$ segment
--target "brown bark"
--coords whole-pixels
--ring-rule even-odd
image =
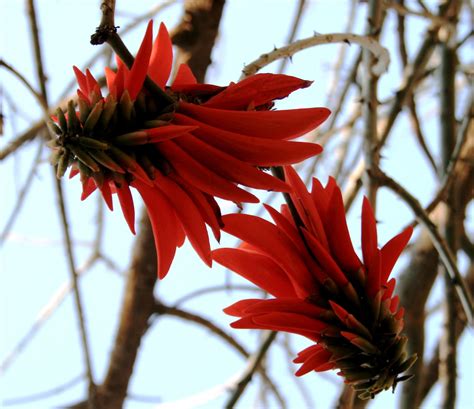
[[[186,0],[184,13],[181,22],[171,34],[173,44],[179,47],[179,51],[176,58],[177,66],[182,63],[188,64],[199,82],[204,82],[205,74],[208,67],[211,63],[211,54],[218,32],[219,24],[222,14],[225,0]]]

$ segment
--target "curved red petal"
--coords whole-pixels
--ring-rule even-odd
[[[102,185],[103,186],[98,186],[99,189],[102,195],[105,202],[110,210],[113,211],[113,206],[112,195],[109,183],[110,182],[106,180]]]
[[[302,331],[319,333],[328,328],[328,324],[320,320],[294,313],[278,312],[274,312],[263,315],[254,316],[253,320],[256,324],[260,324],[278,331],[284,331],[294,333],[299,333]]]
[[[128,184],[125,181],[119,184],[116,183],[115,186],[121,208],[125,219],[132,233],[136,235],[135,226],[135,212],[133,200]]]
[[[210,252],[210,248],[209,239],[203,218],[193,202],[185,191],[177,184],[173,181],[157,172],[155,173],[155,184],[163,191],[173,207],[180,221],[191,244],[201,258],[208,266],[212,266],[212,260]]]
[[[73,70],[77,80],[80,89],[84,95],[88,97],[89,93],[89,89],[86,76],[78,67],[74,66],[73,65]]]
[[[308,230],[312,232],[327,250],[329,247],[324,227],[311,195],[308,191],[304,183],[294,169],[290,166],[284,166],[285,180],[293,187],[293,193],[289,193],[298,212],[298,213]]]
[[[83,201],[91,194],[97,189],[97,187],[93,179],[89,177],[85,183],[82,183],[82,188],[81,201]]]
[[[295,290],[300,296],[305,297],[311,294],[315,291],[315,284],[309,271],[300,256],[296,247],[278,227],[267,221],[256,216],[240,214],[230,214],[223,217],[224,226],[223,230],[258,248],[265,253],[279,264],[287,274],[289,278],[294,284]]]
[[[401,233],[394,237],[384,245],[380,251],[381,255],[381,267],[382,275],[381,279],[382,283],[386,282],[395,264],[403,250],[406,246],[411,236],[413,231],[413,227],[409,227]]]
[[[291,241],[295,244],[299,251],[303,258],[308,253],[304,243],[295,225],[290,222],[285,216],[277,211],[272,207],[264,203],[263,205],[274,221],[277,226],[283,231],[284,231]]]
[[[223,130],[209,125],[197,120],[178,113],[175,113],[174,122],[186,125],[196,125],[200,127],[192,133],[205,142],[233,156],[238,159],[254,165],[263,167],[284,165],[296,163],[320,153],[322,149],[320,145],[304,142],[295,142],[276,140],[265,138],[251,137]]]
[[[302,135],[314,129],[324,121],[329,116],[330,112],[327,108],[309,108],[289,110],[273,111],[238,111],[210,108],[189,103],[184,102],[180,102],[178,111],[205,123],[225,130],[250,136],[274,139],[292,139]]]
[[[292,284],[284,270],[273,260],[269,257],[265,255],[242,249],[223,248],[212,251],[212,257],[216,262],[233,271],[276,297],[287,296],[294,296],[295,292]]]
[[[191,126],[175,125],[172,124],[148,129],[144,130],[149,138],[148,143],[156,143],[175,138],[184,135],[198,128],[195,126]]]
[[[139,192],[143,199],[149,216],[153,232],[158,262],[158,268],[157,275],[161,280],[167,275],[176,251],[176,225],[174,211],[166,198],[159,189],[153,188],[138,180],[131,183]]]
[[[152,31],[153,23],[151,20],[148,24],[146,32],[136,56],[132,67],[126,78],[125,87],[128,91],[132,101],[135,100],[143,85],[148,70],[148,66],[152,48]]]
[[[319,319],[322,314],[327,313],[327,310],[305,301],[299,298],[281,298],[263,300],[259,303],[255,303],[247,307],[245,311],[246,314],[260,314],[276,312],[284,312],[305,315],[312,318]]]
[[[191,135],[185,135],[174,142],[190,155],[209,169],[218,174],[233,182],[254,188],[287,192],[290,190],[290,186],[278,179],[246,163],[239,160],[228,154],[221,151]]]
[[[105,75],[106,79],[107,87],[108,88],[110,93],[112,93],[115,98],[117,99],[116,91],[115,93],[114,93],[111,91],[115,89],[116,90],[115,86],[115,82],[116,74],[110,67],[105,67]]]
[[[216,240],[220,242],[220,235],[221,219],[220,209],[215,207],[208,199],[205,194],[196,188],[190,185],[183,180],[178,175],[174,174],[167,175],[177,182],[190,197],[196,206],[206,224],[210,226]]]
[[[258,203],[258,198],[248,192],[239,188],[235,185],[227,180],[208,169],[179,147],[172,141],[165,141],[156,145],[157,148],[164,156],[183,179],[203,191],[218,197],[236,202],[243,202]]]
[[[307,356],[302,365],[295,374],[297,376],[301,376],[309,372],[314,371],[318,369],[318,372],[323,372],[321,371],[332,369],[335,365],[329,362],[332,355],[332,353],[322,347],[315,350],[311,355]]]
[[[325,220],[325,229],[332,254],[343,271],[348,272],[357,272],[361,266],[361,262],[354,250],[347,225],[345,212],[341,190],[337,187],[332,191],[327,208],[327,214]]]
[[[362,227],[361,232],[361,240],[363,259],[365,265],[368,266],[371,264],[372,260],[378,252],[377,241],[377,237],[376,222],[372,208],[368,200],[365,196],[363,200],[362,211],[362,216],[361,223]]]
[[[91,92],[96,92],[99,97],[102,97],[100,87],[97,81],[88,68],[86,71],[86,78],[88,93],[89,96]]]
[[[286,97],[295,90],[308,87],[313,82],[282,74],[276,74],[264,73],[250,76],[239,82],[230,84],[227,88],[203,104],[204,106],[222,109],[239,110],[246,110],[251,103],[257,106],[266,104],[276,99],[280,99]]]
[[[237,302],[223,309],[224,312],[229,315],[234,316],[240,317],[244,315],[244,311],[252,305],[261,303],[263,301],[260,299],[245,299]]]
[[[148,74],[153,81],[161,87],[164,88],[167,82],[172,68],[173,56],[172,43],[165,25],[161,22],[158,33],[153,44],[151,55],[148,68]]]

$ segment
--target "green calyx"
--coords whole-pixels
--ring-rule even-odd
[[[97,181],[106,180],[115,180],[119,174],[121,179],[129,182],[140,175],[148,179],[153,179],[155,169],[166,168],[163,160],[147,136],[147,129],[155,128],[168,125],[173,116],[175,108],[175,104],[159,109],[158,104],[148,95],[141,92],[136,101],[132,101],[126,90],[118,102],[111,94],[104,99],[96,95],[89,95],[89,100],[79,97],[76,102],[69,100],[66,112],[58,108],[48,126],[54,138],[47,144],[52,148],[51,162],[56,168],[57,177],[61,178],[71,165],[80,171],[82,181],[92,177]]]

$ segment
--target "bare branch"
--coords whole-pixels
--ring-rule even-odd
[[[344,42],[348,44],[355,43],[366,49],[372,53],[377,61],[372,68],[374,74],[380,75],[387,70],[390,60],[388,51],[377,42],[369,37],[355,34],[343,33],[334,33],[322,35],[317,34],[308,38],[296,41],[287,46],[276,49],[266,54],[262,54],[259,58],[243,67],[241,79],[254,74],[266,66],[279,59],[291,57],[300,51],[319,45],[330,44]]]
[[[455,258],[445,241],[434,224],[417,199],[413,196],[394,180],[381,172],[377,176],[371,175],[377,178],[381,186],[385,186],[402,198],[412,210],[418,220],[428,231],[435,247],[452,280],[451,284],[455,287],[469,323],[472,324],[473,320],[473,304],[472,299],[464,281],[458,270]]]
[[[252,379],[254,374],[261,364],[268,350],[275,339],[278,332],[273,331],[271,332],[267,331],[264,339],[261,345],[257,351],[249,358],[248,365],[240,380],[239,380],[233,393],[230,398],[225,405],[225,409],[229,409],[233,408],[241,396]]]

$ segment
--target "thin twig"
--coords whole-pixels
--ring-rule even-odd
[[[246,349],[234,338],[208,319],[180,308],[168,306],[157,300],[155,304],[155,310],[157,315],[168,315],[177,317],[192,322],[210,330],[214,334],[222,339],[240,353],[244,357],[249,359],[250,355]],[[278,389],[269,377],[263,368],[259,368],[259,372],[265,382],[270,388],[282,407],[286,407],[286,404]]]
[[[6,406],[23,405],[28,404],[53,397],[70,389],[75,386],[84,379],[84,374],[80,374],[68,381],[54,387],[50,389],[25,396],[14,398],[10,398],[2,400],[2,406]]]
[[[370,174],[375,172],[379,168],[380,155],[377,148],[378,140],[377,119],[378,121],[378,82],[380,74],[373,68],[378,62],[375,55],[369,52],[365,49],[363,55],[363,61],[365,72],[365,77],[363,82],[362,97],[362,114],[364,121],[363,143],[365,163],[366,177],[364,183],[368,198],[374,210],[376,209],[376,196],[378,187],[376,179],[370,178]],[[369,0],[368,6],[367,29],[367,34],[372,41],[377,41],[379,37],[383,22],[383,10],[380,0]]]
[[[23,205],[28,192],[34,180],[34,176],[37,170],[39,164],[41,160],[41,156],[44,146],[41,142],[38,146],[37,151],[33,160],[33,163],[23,185],[20,190],[15,204],[13,210],[4,227],[0,235],[0,249],[5,241],[16,220],[20,213],[20,210]]]
[[[413,16],[420,17],[431,20],[433,24],[446,25],[450,24],[450,21],[440,16],[435,15],[431,13],[426,9],[422,11],[417,11],[407,8],[405,5],[397,3],[394,1],[384,0],[384,7],[394,10],[398,15],[403,16]]]
[[[411,208],[419,222],[426,228],[430,235],[432,241],[440,256],[441,260],[445,266],[455,288],[469,323],[472,325],[473,321],[473,302],[465,283],[458,269],[455,258],[442,236],[440,234],[437,228],[423,208],[418,200],[407,191],[398,183],[393,179],[379,171],[378,175],[372,175],[372,177],[376,177],[381,186],[385,186],[402,198],[407,205]]]
[[[435,161],[432,156],[426,143],[426,140],[423,133],[416,106],[415,99],[413,95],[411,95],[408,100],[408,105],[412,124],[415,134],[417,140],[422,151],[425,155],[433,170],[436,175],[438,172],[437,166]]]
[[[311,37],[293,42],[292,44],[274,50],[268,53],[262,55],[257,59],[244,67],[242,73],[241,79],[245,78],[256,73],[264,67],[279,59],[291,57],[300,51],[319,45],[330,44],[344,42],[349,45],[353,43],[357,44],[371,52],[377,60],[372,69],[376,75],[380,75],[387,70],[390,60],[388,51],[377,42],[369,37],[355,34],[345,33],[334,33],[322,35],[317,34]]]
[[[406,67],[403,81],[403,85],[396,94],[393,102],[390,108],[388,116],[384,121],[384,125],[380,135],[378,150],[380,150],[385,143],[398,116],[406,102],[421,78],[427,64],[438,41],[438,35],[441,25],[437,24],[430,27],[426,33],[424,40],[419,49],[412,63]],[[445,3],[440,9],[439,16],[445,16],[449,9],[449,4]]]
[[[248,362],[248,365],[230,398],[225,404],[225,408],[228,409],[234,408],[235,405],[241,396],[252,379],[254,374],[259,367],[274,340],[275,340],[277,333],[276,331],[267,331],[264,339],[261,345],[255,354],[251,356]]]
[[[31,93],[38,101],[43,106],[44,102],[42,95],[36,90],[34,88],[26,78],[17,70],[11,65],[7,63],[2,59],[0,59],[0,66],[2,66],[8,71],[16,77]]]
[[[296,15],[292,24],[290,33],[286,42],[288,44],[293,42],[296,35],[297,30],[301,22],[304,11],[306,4],[306,0],[298,0],[298,4],[297,8]],[[277,72],[282,73],[284,72],[289,59],[282,59],[279,67]]]
[[[196,290],[185,295],[177,300],[173,303],[173,307],[179,308],[183,304],[203,295],[205,295],[216,292],[227,291],[249,291],[247,292],[253,291],[261,293],[263,291],[255,286],[247,285],[234,285],[230,288],[226,285],[217,285],[215,286],[208,287]]]
[[[68,265],[69,270],[73,283],[74,295],[81,336],[81,341],[84,357],[86,364],[86,372],[89,384],[89,399],[90,407],[94,409],[95,385],[92,373],[92,367],[88,340],[83,311],[81,296],[78,284],[78,276],[74,259],[72,243],[70,235],[69,226],[62,188],[61,181],[56,178],[53,170],[57,200],[60,211],[60,217],[63,233]],[[27,0],[27,6],[30,23],[36,61],[37,75],[43,101],[43,109],[46,123],[48,116],[48,96],[46,86],[46,77],[44,69],[40,39],[35,7],[34,0]]]
[[[339,48],[338,55],[335,63],[332,68],[332,79],[327,91],[327,99],[326,106],[330,107],[337,106],[339,107],[339,104],[334,104],[333,99],[337,94],[337,90],[339,86],[341,75],[343,71],[344,63],[346,60],[348,48],[341,44]],[[350,8],[347,19],[344,29],[344,32],[352,32],[354,24],[355,24],[358,7],[357,6],[357,0],[350,0]]]

